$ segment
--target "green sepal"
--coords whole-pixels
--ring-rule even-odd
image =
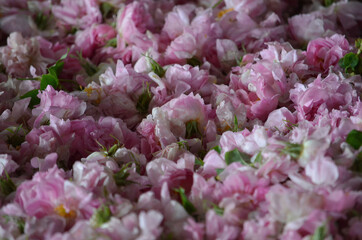
[[[188,64],[194,67],[199,66],[203,65],[202,64],[202,63],[197,57],[193,56],[192,58],[187,59],[187,64]]]
[[[105,45],[105,47],[111,47],[116,48],[117,46],[117,38],[113,38],[109,40],[108,41]]]
[[[102,12],[103,19],[108,19],[106,18],[112,17],[113,13],[114,15],[116,11],[116,8],[111,4],[107,2],[103,2],[102,4],[101,2],[100,8],[101,14]]]
[[[317,228],[316,229],[313,235],[312,236],[311,240],[324,240],[326,236],[326,227],[323,225]]]
[[[16,129],[14,132],[12,129],[9,128],[7,129],[6,130],[13,134],[11,136],[7,136],[7,138],[6,143],[14,147],[15,148],[21,145],[25,140],[25,136],[19,134],[20,129],[22,129],[22,124],[20,124]]]
[[[198,127],[198,123],[197,120],[191,120],[186,123],[186,136],[185,134],[186,139],[196,138],[200,138],[202,135]]]
[[[220,154],[222,149],[221,148],[218,144],[217,146],[216,146],[210,149],[214,150]]]
[[[111,219],[112,214],[109,207],[105,205],[103,205],[97,209],[94,213],[91,220],[93,224],[97,227],[98,227],[107,222]]]
[[[334,0],[324,0],[324,6],[327,7],[328,7],[334,3]]]
[[[181,202],[185,210],[191,215],[192,215],[196,212],[196,208],[195,207],[188,199],[185,193],[185,190],[181,187],[177,188],[179,189],[174,189],[175,192],[179,193],[181,200]]]
[[[261,163],[263,159],[261,151],[260,151],[255,158],[254,162],[257,163]]]
[[[215,170],[218,176],[219,175],[224,171],[224,168],[219,168],[215,169]]]
[[[203,160],[200,158],[195,158],[195,165],[199,166],[203,166],[204,164]]]
[[[145,89],[141,95],[138,98],[136,105],[136,109],[137,109],[139,113],[143,115],[148,113],[149,105],[152,99],[152,95],[150,89],[149,90],[149,85],[147,82],[147,85]]]
[[[113,174],[113,178],[115,181],[116,185],[120,187],[136,183],[133,181],[127,180],[130,174],[128,173],[129,167],[132,163],[130,162],[128,163],[123,165],[123,166],[117,173]]]
[[[284,142],[285,146],[281,151],[283,154],[290,155],[292,158],[297,159],[299,158],[301,154],[303,149],[303,145],[301,144],[297,144],[288,142]]]
[[[49,20],[49,17],[45,15],[41,12],[40,12],[36,14],[34,21],[36,25],[39,30],[45,30],[47,28]]]
[[[151,66],[152,71],[158,75],[158,76],[162,78],[165,74],[165,71],[162,66],[153,59],[151,57],[147,56],[146,57],[148,60]]]
[[[213,203],[212,206],[213,204],[213,209],[217,215],[223,216],[224,213],[224,209],[219,207],[219,206]]]
[[[16,186],[9,176],[7,172],[5,170],[5,178],[0,178],[0,187],[1,193],[7,196],[13,192],[16,191],[17,187]]]
[[[241,152],[236,148],[233,150],[225,153],[225,162],[229,165],[234,162],[240,162],[241,164],[249,166],[250,160],[250,156],[246,154]]]
[[[239,132],[241,130],[238,125],[238,120],[236,115],[234,115],[234,126],[232,131],[235,132]]]

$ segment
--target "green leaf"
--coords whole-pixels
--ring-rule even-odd
[[[326,228],[323,224],[322,226],[318,227],[315,231],[311,239],[312,240],[324,240],[326,237]]]
[[[144,91],[139,97],[136,104],[136,109],[137,109],[139,113],[143,115],[148,113],[149,105],[152,99],[152,95],[149,88],[149,84],[147,83],[146,89]]]
[[[202,63],[197,57],[193,56],[192,58],[187,59],[187,64],[188,64],[194,67],[199,66],[203,65],[202,64]]]
[[[221,148],[218,144],[217,146],[216,146],[212,148],[210,149],[212,149],[219,153],[220,154],[222,149]]]
[[[225,153],[225,160],[227,164],[228,165],[229,165],[234,162],[239,162],[244,165],[248,165],[249,167],[250,160],[250,156],[246,154],[241,152],[236,148],[233,150]]]
[[[3,195],[7,196],[13,192],[16,191],[16,186],[9,176],[7,172],[5,171],[6,178],[0,178],[0,189]]]
[[[116,48],[117,46],[117,38],[113,38],[109,40],[105,45],[105,47],[111,47]]]
[[[345,69],[345,72],[351,72],[355,71],[355,67],[358,65],[359,59],[358,55],[354,53],[350,52],[352,53],[347,53],[344,57],[340,59],[339,64],[341,68]]]
[[[197,120],[191,120],[187,122],[186,123],[186,139],[197,138],[201,138],[202,135],[198,127],[198,123]]]
[[[185,190],[181,187],[177,188],[179,189],[174,189],[175,192],[179,193],[181,200],[183,206],[186,211],[191,215],[192,215],[196,212],[196,208],[195,207],[188,199],[185,193]]]
[[[44,74],[41,79],[40,86],[40,90],[45,90],[48,85],[50,85],[55,89],[57,88],[59,84],[59,80],[58,80],[57,76],[55,76],[51,74]]]
[[[112,214],[109,207],[105,205],[103,205],[97,209],[94,213],[91,220],[93,224],[97,227],[98,227],[107,222],[111,219]]]
[[[148,60],[151,66],[152,71],[158,75],[158,76],[162,78],[165,74],[165,71],[162,66],[155,61],[155,60],[148,56],[145,57],[148,59]]]
[[[26,93],[20,97],[20,99],[31,98],[29,105],[29,108],[33,108],[35,104],[36,105],[40,103],[40,99],[37,96],[39,92],[39,90],[37,89],[33,89],[35,90],[32,90]]]
[[[355,149],[358,150],[362,145],[362,132],[357,130],[353,130],[347,135],[346,142]]]
[[[128,173],[129,167],[132,163],[130,162],[126,164],[116,173],[112,175],[114,179],[116,184],[120,187],[136,183],[133,181],[127,180],[130,174]]]

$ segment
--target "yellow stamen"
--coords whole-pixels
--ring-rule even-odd
[[[82,91],[86,92],[88,97],[90,97],[91,93],[92,95],[93,89],[90,85],[90,87],[87,87]]]
[[[229,12],[233,11],[235,9],[233,8],[228,8],[230,9],[225,9],[220,11],[217,16],[218,18],[222,18],[223,16],[224,15]]]
[[[67,212],[66,209],[65,209],[63,204],[61,204],[56,207],[55,207],[54,211],[60,216],[68,219],[72,219],[76,217],[77,214],[76,213],[74,210],[71,210]]]

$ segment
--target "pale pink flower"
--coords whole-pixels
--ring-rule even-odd
[[[6,176],[6,174],[9,174],[15,171],[19,166],[12,158],[12,156],[7,154],[0,154],[0,176]]]
[[[35,157],[31,159],[31,164],[33,168],[38,168],[40,172],[43,172],[48,170],[49,169],[53,168],[56,164],[58,156],[57,153],[49,153],[44,159],[37,157]]]
[[[305,169],[305,171],[306,175],[310,177],[313,183],[320,185],[331,185],[333,186],[337,180],[339,176],[339,173],[338,168],[334,162],[330,158],[326,157],[321,157],[313,161],[309,162]]]
[[[187,65],[182,66],[177,64],[169,67],[165,74],[165,83],[168,90],[174,92],[172,95],[173,98],[177,98],[182,94],[197,93],[201,91],[206,85],[210,84],[209,80],[209,76],[208,72],[199,68],[198,66],[194,67]]]
[[[336,109],[343,106],[347,106],[355,102],[357,98],[356,93],[353,89],[350,84],[344,81],[340,77],[335,74],[331,73],[326,78],[322,79],[321,75],[306,87],[301,84],[297,84],[295,88],[290,91],[290,99],[296,104],[296,108],[298,113],[298,118],[301,119],[314,120],[315,114],[327,108],[329,112],[330,111],[335,108]]]
[[[107,42],[109,40],[115,37],[116,36],[116,32],[114,28],[106,24],[96,24],[82,31],[77,32],[75,41],[75,45],[79,48],[84,58],[85,57],[92,57],[93,54],[96,49],[104,46]]]
[[[15,202],[19,204],[29,216],[34,216],[38,218],[42,218],[49,215],[58,215],[67,219],[84,218],[88,219],[92,214],[98,203],[92,199],[92,195],[85,192],[85,190],[64,179],[64,171],[59,170],[56,166],[46,172],[39,172],[34,175],[32,180],[23,182],[17,189]]]
[[[179,5],[174,7],[172,12],[168,13],[165,19],[165,23],[163,27],[162,31],[166,33],[170,39],[174,39],[179,36],[183,33],[185,27],[189,26],[191,21],[190,19],[194,10],[195,10],[196,6],[191,4],[185,4],[183,5]]]
[[[278,235],[278,223],[272,219],[268,216],[264,217],[261,217],[257,219],[251,219],[244,222],[243,227],[243,231],[242,233],[245,240],[251,240],[266,239],[270,236],[274,236]]]
[[[259,16],[266,11],[266,5],[264,0],[255,0],[257,1],[251,0],[227,0],[225,1],[226,9],[230,9],[231,8],[235,10],[236,11],[241,11],[247,14],[252,17],[257,17]]]
[[[297,173],[299,169],[299,165],[287,157],[282,157],[278,151],[275,152],[267,151],[264,150],[262,156],[263,160],[263,164],[258,168],[257,173],[258,176],[262,176],[269,179],[272,183],[276,183],[285,181],[291,173],[292,174]]]
[[[280,63],[287,76],[289,75],[292,77],[293,74],[295,74],[300,78],[309,73],[307,64],[305,64],[305,55],[303,51],[298,49],[294,49],[289,42],[283,43],[275,42],[266,43],[269,48],[260,51],[260,56],[265,60],[272,61],[276,61]],[[289,84],[294,84],[294,81]],[[244,58],[243,61],[244,63]]]
[[[37,126],[40,122],[45,120],[49,120],[49,116],[52,115],[58,118],[66,120],[67,119],[74,119],[78,118],[83,115],[87,107],[86,103],[71,95],[63,91],[57,91],[49,84],[46,89],[38,94],[38,96],[40,99],[40,104],[35,108],[32,111],[33,116],[37,117],[35,120],[34,125]]]
[[[353,238],[357,239],[362,237],[361,229],[362,227],[362,219],[357,217],[353,217],[348,223],[349,223],[349,227],[347,231],[348,234],[351,238],[352,240]]]
[[[235,62],[235,61],[239,59],[241,54],[238,49],[236,44],[232,40],[226,39],[217,39],[216,42],[216,48],[218,60],[221,65],[221,66],[228,67],[232,67]]]
[[[301,227],[308,216],[313,210],[322,208],[323,204],[323,197],[312,192],[303,192],[296,189],[289,189],[284,187],[280,185],[276,185],[270,189],[266,196],[267,201],[269,204],[268,210],[271,215],[272,219],[286,224],[285,228],[292,229],[297,229]]]
[[[318,191],[318,193],[325,197],[324,198],[324,209],[328,211],[339,213],[341,213],[354,208],[358,202],[359,197],[359,193],[355,191],[351,191],[339,189],[331,190],[327,188],[323,188]]]
[[[252,119],[257,118],[262,120],[266,120],[268,114],[276,108],[279,102],[284,102],[288,101],[287,95],[290,87],[287,83],[286,75],[279,63],[267,61],[268,60],[261,60],[254,64],[249,64],[242,68],[235,68],[230,77],[230,87],[236,91],[243,103],[247,106],[248,112],[248,118]]]
[[[182,95],[168,102],[159,108],[153,108],[152,114],[142,121],[138,128],[138,132],[145,137],[150,144],[147,148],[157,150],[163,149],[170,144],[177,142],[180,138],[185,139],[190,139],[189,144],[194,145],[197,149],[200,142],[197,138],[204,136],[206,141],[211,141],[215,140],[215,133],[216,129],[213,123],[214,115],[210,105],[206,105],[200,95],[194,95],[191,93],[188,95]],[[192,143],[192,139],[196,139],[197,142]],[[193,124],[192,130],[188,124]],[[187,127],[189,128],[189,132],[187,133]]]
[[[201,172],[203,176],[207,178],[212,176],[216,176],[217,174],[216,169],[222,169],[226,167],[226,164],[224,160],[215,150],[210,150],[206,155],[203,160],[204,162],[204,164]]]
[[[189,218],[185,225],[184,224],[184,229],[188,234],[188,238],[194,240],[200,240],[204,239],[205,230],[204,229],[205,227],[203,223],[199,223],[194,220],[193,218]]]
[[[169,160],[163,158],[159,158],[152,161],[147,164],[146,169],[150,181],[153,185],[154,190],[156,194],[159,194],[162,186],[163,186],[165,182],[172,192],[175,189],[180,187],[184,188],[186,193],[190,192],[193,182],[193,172],[189,169],[183,168],[185,169],[178,168],[176,164]]]
[[[264,125],[267,128],[274,131],[279,131],[282,133],[288,132],[290,130],[294,127],[296,126],[296,118],[287,108],[283,107],[278,109],[277,109],[270,113],[267,120]]]
[[[82,0],[78,1],[66,0],[61,0],[60,5],[56,5],[52,7],[52,12],[58,20],[60,24],[70,29],[72,27],[76,27],[81,29],[85,29],[91,26],[96,23],[100,23],[102,20],[102,16],[98,6],[97,1],[93,0]]]
[[[218,121],[218,132],[222,132],[227,130],[237,128],[235,127],[241,128],[246,122],[246,107],[238,97],[234,90],[225,85],[214,85],[213,93],[211,97],[211,101],[214,108],[216,108],[216,113]],[[236,116],[238,126],[235,126],[235,118]]]
[[[10,34],[7,40],[7,46],[1,47],[0,50],[1,62],[5,67],[8,74],[13,75],[17,77],[31,77],[30,68],[33,67],[36,69],[36,74],[39,75],[44,74],[47,66],[50,62],[49,59],[44,58],[41,54],[39,50],[39,44],[36,38],[25,39],[19,32],[14,32]]]
[[[115,183],[112,176],[113,172],[108,168],[101,165],[95,161],[86,161],[84,164],[78,161],[73,164],[73,177],[74,181],[77,185],[81,186],[90,191],[100,194],[106,189],[109,191],[116,189]]]
[[[293,37],[300,43],[306,45],[310,41],[320,37],[323,37],[327,35],[331,35],[335,28],[335,23],[323,17],[323,15],[319,12],[312,12],[312,13],[296,15],[288,19],[289,28]]]
[[[146,30],[152,30],[154,23],[152,17],[148,11],[148,7],[146,2],[136,2],[138,1],[127,4],[122,10],[118,16],[117,23],[117,30],[127,44],[134,44],[140,46],[142,45],[146,48],[143,50],[147,50],[152,44],[152,42],[146,35]]]
[[[165,53],[166,63],[177,63],[182,64],[186,63],[186,59],[192,58],[196,53],[197,51],[197,42],[195,37],[192,33],[185,31],[181,35],[174,39],[167,48]]]
[[[206,215],[205,225],[205,229],[206,235],[208,239],[238,239],[238,237],[242,229],[238,227],[233,225],[228,224],[223,218],[223,217],[216,214],[213,210],[209,210]]]
[[[306,62],[315,69],[321,71],[327,71],[330,66],[336,66],[338,62],[348,51],[350,47],[348,42],[343,36],[338,34],[334,34],[333,36],[325,38],[320,38],[310,41],[308,44],[306,55]]]

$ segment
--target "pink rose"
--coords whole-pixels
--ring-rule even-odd
[[[315,69],[321,71],[327,71],[330,66],[336,66],[339,60],[346,54],[349,49],[349,44],[347,40],[346,40],[344,36],[338,34],[334,34],[333,36],[325,38],[320,38],[310,41],[308,45],[306,55],[306,59],[307,63]]]

